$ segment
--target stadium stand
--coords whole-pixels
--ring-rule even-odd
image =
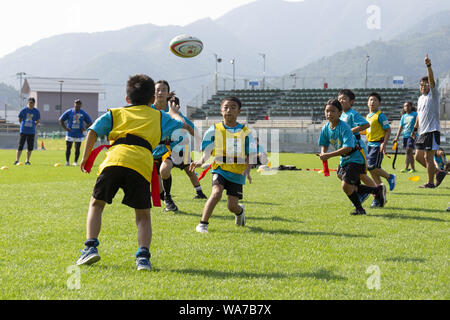
[[[329,99],[337,96],[339,89],[294,89],[290,90],[270,89],[264,90],[241,90],[219,91],[210,99],[191,115],[192,119],[202,119],[220,117],[220,102],[225,96],[234,95],[240,98],[243,104],[243,110],[241,115],[247,118],[247,123],[255,123],[256,121],[268,118],[273,119],[311,119],[318,122],[324,120],[323,111],[324,103]],[[411,101],[416,102],[418,97],[418,90],[405,88],[357,88],[352,89],[356,96],[354,109],[364,115],[368,113],[367,98],[370,93],[374,91],[378,92],[382,98],[382,103],[381,108],[387,115],[389,120],[399,120],[401,116],[402,105],[406,101]]]
[[[2,118],[0,118],[0,133],[18,133],[20,130],[20,125],[9,122]]]

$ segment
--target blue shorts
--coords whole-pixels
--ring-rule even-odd
[[[384,156],[382,152],[380,150],[380,146],[368,146],[367,149],[367,168],[369,171],[374,169],[381,168],[381,164]]]
[[[415,149],[415,140],[411,137],[406,137],[408,138],[403,138],[403,148],[406,149],[406,148]]]

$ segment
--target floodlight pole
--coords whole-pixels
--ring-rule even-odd
[[[24,72],[20,72],[16,73],[16,75],[19,79],[20,80],[19,97],[19,105],[22,109],[23,105],[22,90],[22,77],[23,77],[27,74]]]
[[[265,88],[265,81],[266,65],[266,54],[264,53],[259,53],[259,55],[261,55],[263,59],[263,72],[262,87],[263,91]]]
[[[365,87],[367,90],[368,86],[368,65],[370,56],[368,55],[366,55],[366,66],[365,81]]]
[[[233,66],[233,90],[236,90],[236,86],[235,71],[235,58],[233,58],[230,62]]]
[[[214,53],[213,55],[215,56],[215,69],[216,67],[215,72],[215,93],[217,93],[218,89],[218,63],[221,63],[222,61],[222,59],[218,57],[218,55]]]
[[[296,87],[296,77],[297,79],[296,75],[297,77],[296,73],[292,73],[294,74],[290,74],[290,78],[291,76],[294,80],[293,87],[294,90]]]
[[[60,111],[59,109],[60,113],[60,117],[62,114],[62,88],[64,81],[62,80],[57,81],[59,82],[60,88]]]

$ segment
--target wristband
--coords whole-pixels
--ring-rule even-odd
[[[426,65],[428,69],[429,68],[431,67],[431,64],[428,64]]]
[[[418,128],[414,128],[413,131],[413,132],[417,132],[418,130]]]

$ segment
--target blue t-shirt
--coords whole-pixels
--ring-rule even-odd
[[[222,175],[226,180],[239,184],[244,185],[246,178],[243,174],[238,174],[223,170],[219,167],[210,172],[215,173]],[[210,153],[214,145],[215,135],[215,125],[212,125],[205,133],[202,142],[202,151],[208,148]],[[257,154],[257,145],[254,139],[251,133],[246,136],[245,143],[245,155]],[[224,124],[225,129],[233,133],[237,132],[243,129],[244,125],[239,123],[234,127],[229,127]]]
[[[24,107],[20,112],[18,116],[20,120],[20,133],[25,134],[36,134],[36,121],[40,120],[40,113],[38,109],[36,108],[31,109],[27,107]]]
[[[185,144],[180,144],[181,142],[189,140],[189,135],[185,130],[181,130],[182,126],[177,130],[173,130],[170,134],[162,136],[161,141],[166,141],[164,140],[170,141],[170,147],[173,152],[179,152],[185,149]],[[153,149],[153,155],[154,159],[161,159],[163,155],[167,153],[168,150],[165,144],[160,144]],[[192,121],[191,121],[180,112],[179,114],[189,126],[195,129],[195,126]],[[168,115],[167,112],[169,112],[169,106],[167,105],[165,110],[162,112]],[[152,103],[152,108],[158,110]]]
[[[342,112],[340,119],[349,125],[351,129],[363,125],[370,123],[367,120],[356,111],[351,108],[345,112]],[[359,139],[357,139],[357,143],[359,143],[361,147],[367,155],[367,151],[365,143],[361,140],[361,136],[359,131],[358,133],[355,133],[355,136],[359,136]]]
[[[328,147],[331,143],[336,150],[346,147],[355,148],[356,144],[356,139],[349,126],[344,122],[340,120],[337,126],[333,130],[330,126],[330,122],[327,123],[321,130],[320,136],[318,142],[319,146],[324,146]],[[365,162],[364,158],[360,152],[356,151],[351,153],[348,155],[340,157],[340,166],[343,166],[351,162],[359,164],[364,164]]]
[[[413,111],[412,112],[408,114],[408,113],[403,114],[400,121],[400,126],[404,127],[403,128],[403,137],[408,139],[411,135],[413,131],[417,116],[417,112]]]
[[[378,121],[381,125],[384,130],[388,130],[386,129],[390,128],[389,121],[384,113],[382,113],[382,111],[378,117]],[[381,145],[381,141],[371,142],[369,140],[368,145],[368,146],[373,147],[378,147]],[[376,113],[372,112],[367,115],[370,117]]]
[[[67,121],[67,127],[72,130],[70,132],[66,132],[66,136],[74,138],[80,138],[84,137],[83,132],[84,127],[83,123],[90,125],[92,121],[88,114],[83,110],[76,111],[74,107],[65,111],[59,119],[61,121]]]
[[[95,131],[98,137],[108,136],[112,128],[112,117],[111,112],[108,112],[96,119],[94,123],[88,129]],[[175,130],[183,127],[184,123],[180,121],[174,119],[164,112],[161,112],[161,132],[162,136],[170,136]]]

